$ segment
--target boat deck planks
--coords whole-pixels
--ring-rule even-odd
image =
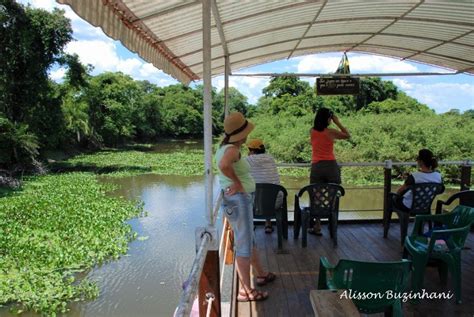
[[[310,290],[317,289],[317,280],[319,272],[319,256],[326,256],[330,262],[335,264],[341,258],[371,261],[388,261],[402,259],[402,250],[400,244],[400,229],[397,223],[392,224],[387,239],[383,239],[383,226],[379,223],[360,223],[356,224],[338,224],[338,247],[334,250],[332,241],[329,237],[327,226],[323,225],[323,237],[308,235],[308,248],[301,248],[301,231],[299,239],[293,239],[293,227],[289,227],[289,239],[283,243],[284,252],[277,253],[276,229],[271,235],[265,234],[263,226],[257,226],[255,233],[257,244],[264,267],[277,274],[277,278],[272,284],[258,288],[268,291],[270,295],[266,302],[238,303],[238,316],[270,317],[279,316],[314,316],[309,296]],[[466,244],[467,249],[462,252],[462,290],[463,302],[460,306],[456,304],[454,298],[450,300],[422,300],[419,305],[404,304],[404,311],[406,317],[431,316],[461,316],[472,317],[474,312],[474,233],[470,232]],[[439,292],[453,290],[449,276],[446,289],[441,285],[436,268],[428,266],[425,276],[425,289],[429,292]],[[383,316],[383,314],[376,314],[370,316]],[[411,222],[409,232],[413,226]]]

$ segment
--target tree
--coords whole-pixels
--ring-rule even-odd
[[[269,85],[262,90],[263,94],[267,97],[280,97],[286,94],[288,94],[292,96],[296,96],[307,92],[311,89],[309,83],[305,81],[300,80],[299,77],[291,76],[279,76],[271,78]]]
[[[36,136],[29,131],[28,125],[24,124],[13,123],[0,115],[0,166],[4,165],[6,168],[12,164],[23,163],[30,163],[38,153],[39,144]]]
[[[64,11],[55,9],[52,13],[39,9],[26,8],[12,0],[4,0],[0,6],[0,64],[2,68],[0,75],[0,116],[4,117],[9,132],[3,136],[1,148],[6,144],[13,146],[14,160],[18,161],[19,149],[23,148],[27,158],[37,154],[38,145],[53,147],[60,144],[64,129],[64,123],[61,108],[61,100],[55,92],[54,83],[50,82],[47,72],[52,65],[60,60],[65,46],[72,38],[72,29],[69,21],[64,15]],[[8,135],[12,140],[5,139]]]
[[[133,138],[137,129],[133,123],[133,119],[136,109],[140,109],[143,101],[144,94],[141,86],[129,76],[119,72],[115,73],[107,72],[92,78],[86,90],[86,100],[88,107],[89,121],[92,129],[91,131],[99,136],[95,139],[102,140],[107,145],[117,145]]]
[[[1,20],[0,29],[0,65],[2,65],[2,72],[0,72],[0,110],[11,120],[15,122],[31,122],[35,120],[33,109],[48,101],[39,99],[39,97],[46,97],[44,92],[48,89],[48,80],[47,71],[60,57],[66,44],[72,39],[72,31],[69,21],[64,15],[64,11],[56,9],[51,13],[40,9],[24,8],[13,0],[4,1],[0,15]]]
[[[372,102],[377,101],[382,101],[390,98],[394,100],[397,99],[398,91],[397,87],[390,81],[383,81],[378,77],[369,77],[361,79],[360,84],[360,90],[359,94],[355,97],[356,111],[360,110],[364,108]]]

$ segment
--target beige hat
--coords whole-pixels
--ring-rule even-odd
[[[254,124],[245,119],[242,113],[238,112],[235,112],[230,114],[225,118],[224,123],[224,129],[225,135],[229,143],[233,143],[243,139],[247,137],[254,128]]]

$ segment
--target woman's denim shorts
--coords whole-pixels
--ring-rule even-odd
[[[234,232],[234,244],[236,256],[243,257],[250,257],[252,248],[254,244],[253,229],[253,194],[243,193],[237,193],[231,196],[224,194],[223,197],[223,201],[222,205],[223,209],[223,214],[229,222]]]

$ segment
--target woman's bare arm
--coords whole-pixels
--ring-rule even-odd
[[[331,136],[335,139],[348,139],[350,138],[350,134],[348,130],[340,123],[339,118],[335,115],[333,115],[332,120],[334,123],[339,129],[339,131],[335,129],[329,129]]]

